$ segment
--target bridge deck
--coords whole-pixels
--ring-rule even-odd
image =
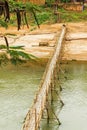
[[[46,68],[42,81],[40,85],[40,88],[37,95],[36,96],[36,100],[35,98],[34,103],[32,107],[28,112],[26,116],[25,121],[23,125],[22,130],[37,130],[39,126],[42,115],[42,113],[44,109],[46,101],[46,97],[48,93],[49,88],[51,83],[51,78],[52,80],[54,70],[57,62],[58,60],[59,55],[61,50],[62,42],[66,31],[66,27],[64,25],[63,27],[59,38],[57,38],[57,42],[54,54],[53,54],[52,58]]]

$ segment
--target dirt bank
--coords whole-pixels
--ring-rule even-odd
[[[63,60],[82,60],[87,61],[87,22],[83,23],[71,23],[67,24],[67,31],[66,38],[63,48]]]
[[[56,35],[58,35],[58,32],[59,34],[62,26],[62,24],[58,25],[60,24],[56,24],[52,25],[41,25],[41,27],[39,28],[34,29],[34,27],[32,32],[31,30],[33,29],[22,29],[19,31],[18,32],[16,28],[8,28],[7,30],[2,28],[1,27],[1,31],[0,29],[1,33],[6,34],[8,41],[10,46],[22,46],[20,45],[24,46],[25,51],[28,53],[30,53],[40,58],[46,58],[46,59],[50,57],[54,50],[56,39]],[[3,37],[0,37],[0,44],[4,44],[5,46],[5,41]]]
[[[25,49],[25,51],[34,55],[40,58],[49,58],[51,55],[53,53],[56,42],[56,36],[59,36],[60,34],[61,28],[63,24],[55,24],[51,25],[41,25],[40,29],[36,27],[33,27],[29,29],[25,28],[20,30],[21,31],[17,31],[17,28],[13,27],[11,27],[7,29],[0,28],[0,34],[6,34],[9,42],[10,46],[16,46],[23,45]],[[61,59],[66,60],[87,60],[87,22],[83,23],[70,23],[66,24],[67,30],[65,43],[64,41],[63,45],[63,52],[62,50],[63,58]],[[5,44],[3,37],[0,37],[0,44]],[[9,35],[12,34],[14,35]]]

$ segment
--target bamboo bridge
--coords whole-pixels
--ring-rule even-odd
[[[62,47],[63,40],[65,35],[66,30],[66,26],[64,25],[63,25],[59,39],[58,36],[56,40],[56,45],[54,53],[52,57],[47,65],[47,66],[42,79],[38,93],[37,93],[35,98],[34,101],[33,105],[30,110],[29,110],[27,114],[23,125],[22,130],[38,130],[40,123],[40,121],[42,117],[43,110],[44,110],[47,98],[47,96],[49,93],[49,89],[53,87],[54,85],[54,71],[56,70],[56,66],[59,60],[60,54]],[[59,123],[60,125],[60,122]]]

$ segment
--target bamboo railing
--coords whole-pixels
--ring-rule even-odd
[[[59,39],[58,37],[57,39],[56,43],[57,42],[54,54],[53,55],[46,68],[45,72],[43,76],[42,81],[40,85],[40,88],[38,92],[34,101],[34,103],[32,107],[28,112],[25,119],[22,129],[23,130],[38,130],[38,129],[42,115],[42,113],[45,107],[46,99],[50,86],[53,75],[54,70],[60,54],[62,43],[65,35],[66,29],[66,28],[64,25],[61,32]]]

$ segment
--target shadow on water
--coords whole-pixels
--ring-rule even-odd
[[[51,120],[49,124],[48,125],[46,119],[41,121],[41,130],[86,130],[87,128],[87,95],[87,64],[85,61],[84,63],[80,62],[72,61],[74,62],[69,62],[68,64],[64,63],[65,64],[61,64],[61,67],[64,72],[64,74],[63,75],[61,71],[59,77],[60,80],[60,83],[63,89],[61,93],[60,92],[60,96],[64,103],[64,105],[59,114],[59,106],[58,102],[54,100],[53,104],[55,104],[52,106],[55,111],[56,115],[59,117],[61,124],[58,129],[58,126],[56,122],[55,124],[56,120],[53,119],[52,123],[51,124]],[[57,89],[59,86],[57,82],[56,87]],[[63,77],[67,77],[66,79]]]

